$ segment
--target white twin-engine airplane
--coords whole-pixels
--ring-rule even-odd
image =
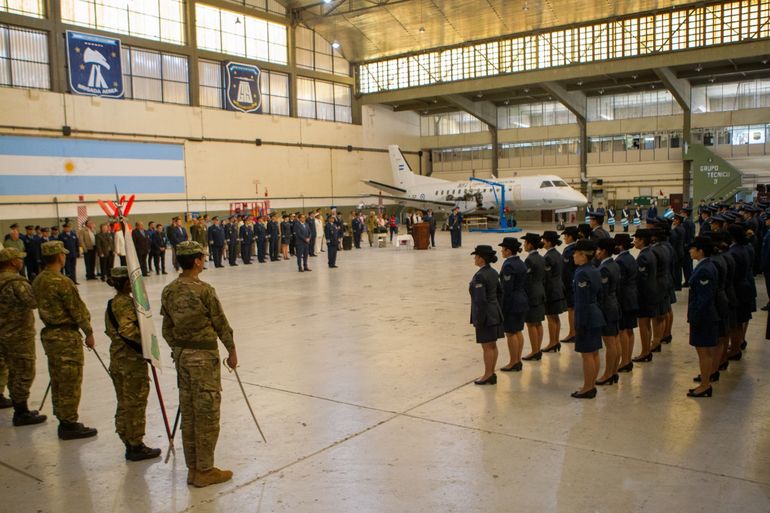
[[[418,208],[441,207],[448,209],[459,207],[461,212],[466,213],[490,211],[494,213],[500,210],[500,188],[486,183],[471,181],[451,181],[414,174],[397,145],[392,145],[388,147],[394,182],[393,186],[367,179],[364,183],[389,194],[391,198],[401,203],[408,203]],[[505,188],[505,206],[510,210],[552,210],[558,213],[570,212],[587,204],[586,196],[571,187],[557,175],[538,175],[528,177],[491,179],[487,181],[503,184]]]

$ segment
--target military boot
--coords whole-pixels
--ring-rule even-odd
[[[143,443],[136,445],[127,445],[126,447],[125,458],[130,461],[138,461],[156,458],[161,455],[161,449],[157,448],[149,448]]]
[[[14,405],[13,426],[21,426],[39,424],[46,421],[47,417],[46,415],[40,415],[37,410],[29,410],[26,401]]]
[[[233,474],[232,471],[226,470],[221,470],[215,467],[214,467],[206,471],[196,471],[193,480],[193,486],[200,488],[216,484],[225,482],[231,479]]]
[[[62,440],[69,440],[87,438],[92,437],[97,435],[97,431],[95,428],[85,427],[82,423],[61,421],[58,428],[58,437]]]
[[[4,409],[9,408],[13,406],[13,402],[8,398],[7,398],[2,394],[0,394],[0,409]]]

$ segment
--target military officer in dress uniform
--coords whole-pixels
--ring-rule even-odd
[[[78,407],[80,402],[84,360],[83,347],[83,334],[86,346],[93,348],[95,343],[88,310],[71,280],[61,275],[68,252],[62,241],[48,241],[40,247],[46,267],[33,282],[32,286],[40,317],[45,326],[41,333],[41,341],[47,356],[54,415],[59,419],[58,435],[60,439],[65,440],[92,437],[97,434],[97,430],[86,426],[78,422]]]
[[[556,247],[562,244],[556,231],[545,231],[541,238],[546,250],[544,257],[545,280],[544,281],[546,298],[545,307],[545,314],[547,318],[549,337],[549,343],[542,352],[559,352],[561,348],[559,337],[561,326],[559,315],[567,309],[564,291],[564,285],[562,277],[563,265],[562,255],[557,251]]]
[[[324,230],[324,234],[327,244],[328,267],[333,268],[337,268],[336,261],[337,251],[339,240],[339,231],[335,222],[335,218],[332,216],[328,216]]]
[[[503,313],[500,306],[503,298],[503,293],[498,274],[490,265],[497,261],[496,253],[492,247],[487,245],[478,245],[471,254],[475,256],[474,262],[476,266],[480,268],[474,275],[469,286],[469,291],[471,298],[471,316],[470,320],[476,330],[476,342],[482,346],[485,371],[482,377],[473,381],[477,385],[494,385],[497,381],[497,377],[494,371],[498,355],[497,340],[503,337]]]
[[[545,285],[545,259],[537,252],[542,246],[541,237],[535,233],[527,233],[522,237],[524,250],[528,252],[525,262],[527,269],[527,285],[526,290],[529,302],[529,308],[525,318],[531,346],[531,352],[521,359],[526,361],[542,359],[541,347],[543,338],[543,328],[542,323],[545,317],[545,304],[546,300]]]
[[[448,219],[448,228],[450,232],[451,242],[452,249],[461,247],[462,237],[462,231],[463,217],[460,211],[459,207],[454,207]]]
[[[309,254],[310,257],[314,257],[317,256],[315,252],[316,240],[318,235],[315,221],[314,217],[314,213],[311,211],[307,214],[305,222],[310,233]]]
[[[125,458],[130,461],[138,461],[155,458],[161,455],[161,449],[147,447],[144,443],[147,401],[149,392],[149,380],[147,362],[143,357],[141,341],[141,334],[131,292],[131,286],[127,267],[117,267],[112,269],[108,284],[115,288],[118,293],[108,302],[105,314],[105,332],[111,341],[110,352],[110,373],[117,396],[117,408],[115,416],[115,427],[118,435],[125,446]]]
[[[35,320],[33,311],[37,306],[29,281],[19,274],[24,265],[23,260],[27,255],[16,248],[0,249],[0,332],[0,374],[5,374],[0,379],[0,408],[14,407],[13,426],[40,424],[46,420],[46,416],[28,408],[27,401],[29,397],[29,392],[35,376]],[[1,394],[7,383],[10,401]]]
[[[177,258],[182,270],[180,276],[163,289],[161,301],[161,314],[163,318],[163,336],[171,348],[177,374],[182,435],[185,459],[188,468],[187,483],[200,488],[232,479],[233,472],[227,470],[220,470],[214,466],[214,454],[220,427],[221,382],[219,353],[217,347],[218,338],[228,351],[227,364],[231,369],[237,367],[238,359],[232,331],[213,286],[198,279],[204,267],[207,250],[195,241],[187,241],[177,245]]]
[[[499,370],[505,372],[518,372],[522,370],[523,332],[525,315],[529,307],[529,303],[526,292],[527,270],[526,264],[519,258],[518,254],[522,248],[518,240],[512,237],[505,237],[500,245],[502,254],[505,259],[500,272],[500,282],[502,286],[503,294],[501,305],[503,316],[503,326],[509,351],[510,359],[508,364]]]
[[[632,360],[634,341],[634,330],[638,324],[637,318],[638,314],[638,267],[636,261],[629,251],[633,246],[633,242],[630,236],[624,233],[615,235],[614,240],[617,256],[615,260],[620,270],[620,280],[618,286],[618,300],[620,311],[620,315],[618,323],[620,350],[620,361],[617,373],[630,372],[633,368]]]
[[[695,224],[691,218],[692,208],[688,207],[684,207],[682,210],[683,216],[682,224],[685,231],[684,245],[685,249],[682,264],[684,279],[683,287],[689,287],[689,279],[691,275],[693,267],[693,262],[688,249],[694,240],[696,233],[696,229]]]
[[[252,247],[254,240],[254,231],[252,219],[251,217],[247,217],[245,223],[240,227],[239,236],[241,244],[241,254],[242,262],[247,265],[251,265]]]
[[[562,259],[563,263],[562,270],[562,280],[564,287],[566,306],[567,306],[569,330],[568,335],[559,342],[566,343],[574,342],[575,333],[574,328],[574,306],[573,283],[575,265],[573,260],[574,248],[575,244],[579,238],[578,228],[574,226],[570,226],[565,228],[561,235],[565,241],[566,245],[562,253]]]
[[[692,397],[712,397],[711,379],[718,340],[718,325],[719,319],[716,307],[716,302],[718,279],[716,268],[709,258],[713,250],[713,243],[709,237],[697,237],[689,249],[692,258],[698,261],[690,280],[687,320],[690,325],[690,345],[695,346],[699,359],[701,384],[697,387],[689,390],[687,396]]]
[[[230,266],[237,266],[237,255],[239,240],[239,227],[234,217],[231,217],[230,222],[225,229],[225,234],[228,244],[228,260]]]
[[[27,232],[24,238],[24,251],[27,255],[24,259],[24,266],[28,280],[33,281],[40,269],[40,262],[41,258],[40,251],[40,247],[42,243],[41,237],[35,233],[33,226],[26,226]]]
[[[269,215],[269,219],[267,225],[267,233],[269,248],[269,253],[270,261],[279,261],[280,232],[279,225],[276,219],[276,214],[272,211]]]
[[[687,236],[686,230],[683,224],[684,220],[684,216],[682,211],[674,215],[673,219],[671,232],[669,238],[669,242],[673,248],[675,257],[674,264],[673,282],[675,290],[682,290],[682,280],[686,249],[685,247]]]
[[[596,245],[592,240],[581,240],[576,243],[574,257],[576,267],[573,284],[575,300],[575,351],[581,354],[583,365],[584,383],[582,388],[572,393],[572,397],[582,399],[591,399],[595,397],[597,392],[595,383],[598,375],[600,364],[598,353],[602,346],[601,332],[605,324],[604,317],[598,303],[602,288],[600,271],[591,264],[594,257]]]
[[[595,242],[603,238],[610,238],[609,234],[603,227],[604,217],[604,213],[599,211],[589,213],[589,223],[591,230],[590,240]]]
[[[265,252],[267,240],[267,229],[264,221],[264,217],[260,215],[257,219],[254,229],[256,240],[257,258],[259,263],[266,263],[266,256]]]
[[[599,263],[602,291],[598,303],[604,316],[605,325],[602,329],[602,338],[606,347],[605,362],[605,371],[602,377],[596,381],[596,385],[611,385],[618,382],[619,378],[618,372],[621,352],[618,338],[619,328],[620,310],[618,300],[618,288],[620,280],[620,268],[612,257],[615,252],[615,241],[611,239],[601,239],[596,243],[597,247],[595,258]]]
[[[62,227],[62,232],[59,236],[59,240],[63,242],[65,248],[68,252],[64,269],[65,275],[71,279],[78,286],[76,270],[77,259],[79,255],[79,242],[76,234],[71,231],[71,226],[66,223]]]
[[[652,326],[653,320],[658,314],[658,305],[659,299],[657,277],[658,260],[651,247],[652,241],[652,231],[646,228],[637,230],[634,234],[634,247],[640,251],[637,258],[638,274],[637,280],[638,306],[638,322],[640,330],[640,339],[642,347],[640,354],[632,359],[633,362],[648,362],[652,361],[651,345],[652,341]]]
[[[208,229],[208,242],[211,249],[214,263],[216,268],[225,267],[222,263],[222,255],[225,242],[225,234],[223,229],[219,222],[219,218],[216,216],[212,218],[212,224]]]
[[[294,238],[295,239],[294,243],[297,262],[299,272],[311,271],[308,266],[309,247],[311,238],[311,234],[304,214],[299,214],[298,218],[295,222],[293,230]]]

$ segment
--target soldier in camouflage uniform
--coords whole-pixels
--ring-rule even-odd
[[[0,327],[0,360],[7,365],[5,377],[9,387],[10,399],[14,408],[13,425],[19,426],[43,423],[46,417],[28,409],[27,402],[31,386],[35,376],[35,323],[33,311],[37,306],[30,284],[19,272],[23,266],[24,253],[15,248],[8,248],[0,250]]]
[[[82,331],[85,336],[85,344],[90,348],[94,347],[95,341],[90,323],[90,313],[81,299],[73,282],[61,274],[68,252],[61,241],[50,241],[41,244],[41,253],[46,268],[35,278],[32,287],[41,319],[45,325],[41,333],[41,341],[48,359],[48,366],[51,383],[51,391],[54,415],[59,419],[58,435],[60,439],[65,440],[92,437],[97,434],[97,429],[87,427],[78,422],[78,408],[80,400],[84,360]]]
[[[181,413],[181,425],[184,451],[188,472],[187,482],[197,487],[202,487],[227,481],[232,478],[232,472],[214,467],[214,453],[219,431],[221,392],[219,353],[217,347],[218,337],[229,352],[228,366],[237,367],[237,357],[232,331],[213,287],[199,280],[198,276],[204,267],[206,249],[197,242],[185,241],[177,245],[177,259],[183,270],[180,276],[164,289],[162,295],[163,336],[171,348],[177,371]]]
[[[161,449],[147,447],[143,442],[147,402],[149,391],[149,380],[147,364],[142,354],[141,337],[138,320],[131,293],[131,284],[126,267],[116,267],[111,270],[108,283],[117,290],[117,294],[109,301],[105,314],[105,332],[112,341],[110,349],[110,371],[117,397],[117,408],[115,416],[116,431],[126,447],[125,458],[131,461],[137,461],[154,458],[161,455]]]

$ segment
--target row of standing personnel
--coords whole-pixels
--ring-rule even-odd
[[[522,361],[540,360],[544,353],[561,351],[562,343],[574,342],[576,351],[583,355],[584,385],[572,395],[579,398],[595,398],[597,385],[610,385],[619,382],[619,374],[632,371],[635,363],[651,362],[655,353],[672,340],[673,313],[671,305],[677,301],[677,291],[689,286],[688,319],[690,326],[690,343],[698,351],[701,373],[694,378],[700,384],[687,392],[694,397],[712,396],[711,383],[719,380],[719,371],[727,368],[729,360],[741,360],[749,321],[756,308],[756,289],[752,271],[754,226],[744,221],[728,224],[703,236],[696,237],[687,211],[682,211],[670,221],[661,217],[647,220],[647,228],[638,229],[632,236],[621,232],[612,239],[602,227],[602,216],[593,212],[590,225],[566,228],[560,235],[567,244],[561,255],[555,248],[561,244],[559,233],[525,234],[522,243],[510,236],[500,244],[505,260],[499,276],[490,266],[496,259],[493,248],[486,246],[476,247],[476,263],[482,268],[471,283],[472,311],[471,320],[484,353],[485,371],[476,384],[496,384],[497,338],[507,337],[510,362],[499,370],[506,372],[522,371]],[[560,325],[559,315],[567,310],[570,330],[565,339],[559,341]],[[607,349],[604,373],[600,378],[598,352],[603,342]],[[523,330],[526,324],[532,351],[523,357]],[[542,350],[543,322],[547,318],[550,343]],[[634,357],[634,330],[638,327],[642,351]],[[523,262],[517,255],[522,249],[528,254]],[[636,258],[629,252],[633,247],[640,251]],[[693,257],[699,262],[693,271]],[[544,246],[545,256],[538,253]]]

